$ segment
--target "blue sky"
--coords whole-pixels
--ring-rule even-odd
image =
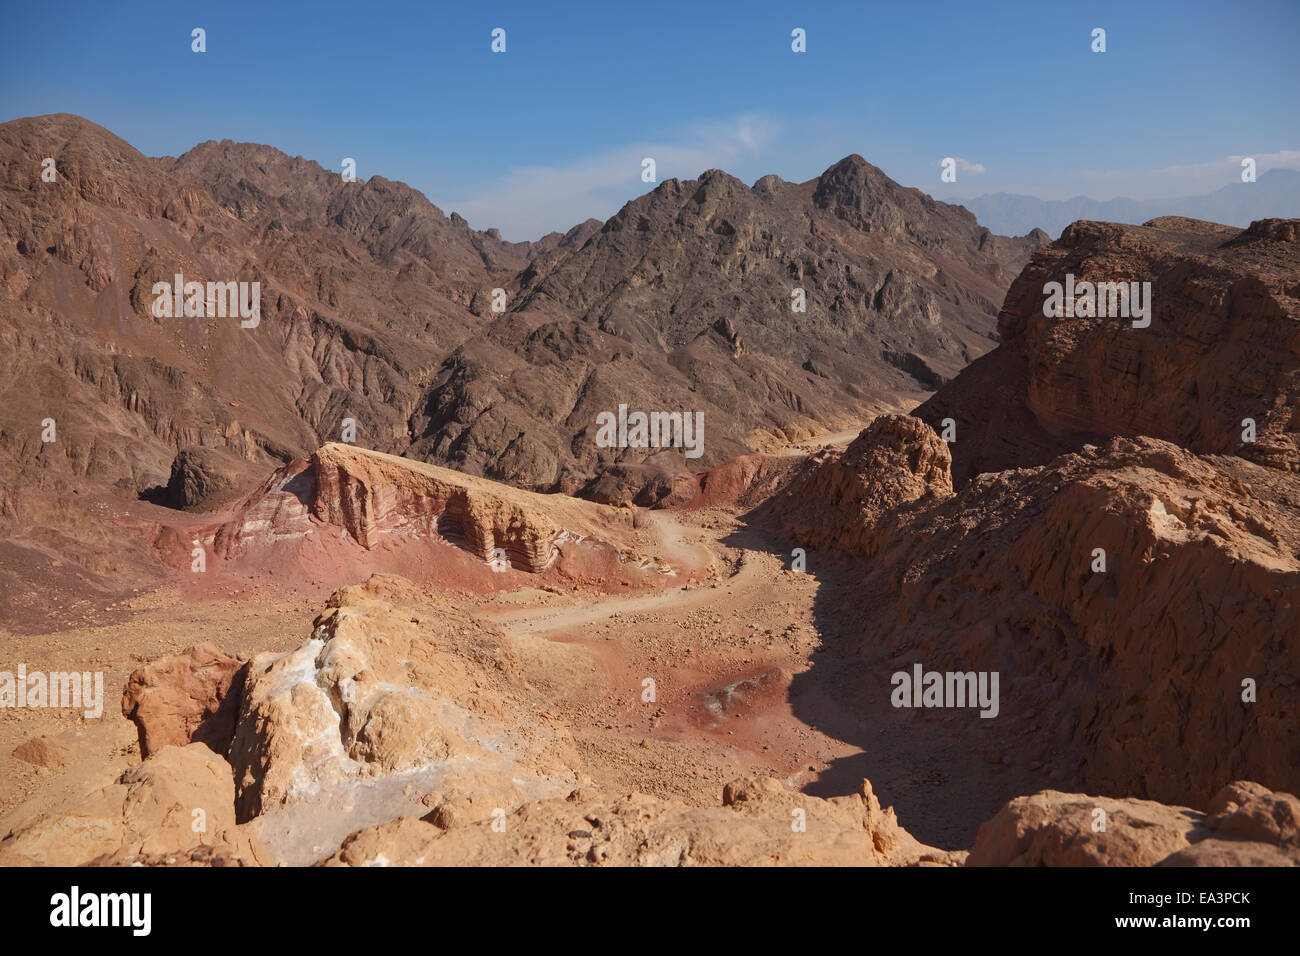
[[[1300,1],[1097,3],[1016,2],[694,3],[353,3],[17,2],[5,0],[0,41],[0,120],[53,112],[75,112],[103,125],[149,155],[177,154],[208,138],[264,142],[338,170],[343,156],[357,159],[357,174],[408,181],[447,212],[460,211],[476,228],[499,227],[508,239],[526,239],[612,212],[653,185],[641,182],[641,158],[654,157],[659,180],[720,167],[748,182],[768,173],[805,181],[849,153],[858,152],[897,180],[945,199],[1004,190],[1052,198],[1150,198],[1205,193],[1240,178],[1237,156],[1255,156],[1261,172],[1273,165],[1300,168]],[[940,183],[939,161],[950,156],[964,161],[955,184]],[[791,29],[807,30],[807,53],[791,52]],[[192,28],[206,29],[207,53],[191,52]],[[489,51],[494,27],[507,30],[505,54]],[[1107,52],[1090,51],[1094,27],[1106,29]]]

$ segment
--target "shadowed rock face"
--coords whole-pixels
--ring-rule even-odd
[[[146,758],[166,746],[185,746],[192,742],[203,742],[223,757],[228,751],[239,709],[245,675],[243,662],[210,644],[203,644],[176,655],[154,661],[132,673],[123,692],[121,712],[137,726],[141,756]]]
[[[1300,768],[1290,716],[1300,704],[1300,650],[1290,636],[1300,632],[1300,524],[1294,511],[1276,511],[1218,463],[1159,440],[1119,439],[1034,467],[978,476],[953,496],[919,459],[946,466],[944,458],[901,455],[895,423],[867,430],[846,453],[810,463],[802,487],[826,489],[824,511],[844,517],[817,523],[791,501],[788,523],[801,545],[840,548],[864,559],[859,653],[879,669],[885,687],[890,673],[918,659],[934,670],[999,672],[1001,709],[988,732],[1005,752],[1030,753],[1057,768],[1078,768],[1070,779],[1098,792],[1136,795],[1164,801],[1204,804],[1223,781],[1250,776],[1270,787],[1300,790]],[[967,716],[933,710],[926,717],[960,723]],[[1256,683],[1255,700],[1243,701],[1246,678]]]
[[[980,472],[1041,463],[1097,437],[1144,435],[1164,439],[1199,453],[1230,454],[1271,468],[1300,471],[1300,246],[1296,240],[1297,220],[1263,220],[1244,230],[1167,217],[1140,227],[1079,221],[1066,229],[1058,241],[1038,251],[1009,290],[999,318],[1000,346],[967,369],[914,412],[936,429],[949,416],[958,424],[952,464],[958,486]],[[1044,317],[1044,284],[1064,281],[1068,273],[1078,282],[1151,282],[1153,312],[1149,328],[1134,328],[1128,318]],[[1243,422],[1247,417],[1255,421],[1256,441],[1243,441]]]
[[[1297,703],[1298,652],[1287,636],[1300,632],[1300,565],[1295,556],[1295,514],[1275,513],[1231,475],[1173,445],[1148,439],[1120,440],[1042,466],[978,477],[954,497],[924,500],[888,513],[847,542],[812,527],[811,542],[846,546],[871,560],[864,568],[864,595],[876,595],[860,651],[891,672],[905,652],[940,670],[1001,672],[1003,709],[997,722],[1007,746],[1028,747],[1056,766],[1079,767],[1079,782],[1100,792],[1137,794],[1167,801],[1204,803],[1217,781],[1249,774],[1271,786],[1295,790],[1299,784],[1294,736],[1285,728]],[[1250,704],[1241,701],[1245,677],[1268,689]],[[1098,574],[1096,548],[1103,550],[1107,569]]]
[[[887,679],[917,659],[938,671],[1000,673],[1002,706],[994,726],[976,735],[1096,792],[1203,806],[1224,782],[1249,777],[1275,789],[1300,790],[1300,752],[1288,727],[1300,699],[1300,650],[1290,636],[1300,633],[1300,419],[1300,262],[1291,221],[1263,221],[1246,230],[1165,218],[1141,227],[1076,222],[1052,248],[1040,250],[1013,285],[999,319],[1004,342],[918,408],[911,435],[894,420],[879,420],[843,453],[827,452],[811,461],[774,505],[773,517],[800,543],[864,558],[860,634],[854,649]],[[1128,318],[1044,318],[1044,283],[1151,281],[1154,307],[1149,328],[1134,328]],[[955,419],[951,482],[934,431]],[[1244,417],[1256,419],[1258,442],[1241,441]],[[924,718],[961,726],[951,711],[931,711]]]
[[[191,447],[180,451],[172,462],[170,477],[165,487],[144,492],[143,497],[165,506],[183,510],[209,509],[239,496],[246,464],[228,453],[216,448]]]

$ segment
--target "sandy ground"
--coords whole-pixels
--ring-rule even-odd
[[[926,843],[952,848],[969,847],[977,826],[1011,796],[1052,785],[1010,757],[954,740],[943,728],[891,709],[879,669],[841,651],[854,643],[855,573],[849,564],[797,571],[764,533],[724,510],[648,514],[663,559],[693,569],[660,593],[614,596],[538,589],[523,574],[510,576],[509,588],[483,595],[460,595],[467,608],[515,637],[532,682],[569,719],[587,773],[599,785],[715,804],[726,781],[747,773],[771,774],[820,797],[855,792],[866,776],[886,805],[895,804],[901,823]],[[328,592],[285,600],[268,593],[236,600],[193,600],[164,588],[113,609],[127,616],[115,624],[24,635],[0,632],[0,668],[104,671],[103,717],[94,720],[66,710],[0,709],[0,832],[112,779],[139,759],[134,728],[120,713],[120,691],[138,663],[209,640],[237,655],[294,648],[307,636]],[[73,758],[64,767],[40,768],[13,755],[15,747],[43,735],[65,743]],[[816,444],[844,443],[858,434],[856,429],[821,437]]]

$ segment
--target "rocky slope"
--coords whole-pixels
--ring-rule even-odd
[[[797,793],[771,778],[737,779],[724,786],[720,807],[695,807],[642,794],[610,794],[587,788],[574,789],[566,798],[532,802],[509,814],[484,820],[453,821],[435,811],[426,818],[406,817],[352,834],[324,866],[400,865],[407,866],[773,866],[880,866],[955,865],[963,856],[922,845],[898,825],[891,809],[883,809],[866,780],[858,794],[825,800]]]
[[[891,675],[921,660],[927,670],[999,673],[1003,702],[991,728],[969,729],[969,710],[897,711],[897,719],[941,720],[997,750],[1025,748],[1068,783],[1111,794],[1202,805],[1229,780],[1248,777],[1282,790],[1300,789],[1300,757],[1289,729],[1300,695],[1300,514],[1295,407],[1300,373],[1300,264],[1294,221],[1265,221],[1243,230],[1180,220],[1160,220],[1144,228],[1080,223],[1033,260],[1013,286],[1000,318],[1004,342],[917,409],[917,420],[882,416],[846,448],[816,457],[764,510],[797,543],[861,560],[862,598],[856,645],[885,695]],[[1116,318],[1042,317],[1043,285],[1069,273],[1079,281],[1152,280],[1155,308],[1149,329]],[[956,419],[956,442],[945,444],[926,422],[942,429],[944,418]],[[1241,442],[1241,418],[1256,417],[1258,442]]]
[[[131,865],[137,863],[169,863],[192,856],[209,865],[275,865],[275,858],[249,830],[235,824],[233,777],[228,763],[201,742],[181,747],[167,746],[108,786],[96,790],[62,808],[59,812],[27,821],[11,828],[0,841],[0,866]]]
[[[1081,222],[1068,227],[1057,242],[1039,249],[1009,290],[998,320],[1000,343],[915,411],[938,431],[945,417],[955,420],[954,477],[959,485],[977,473],[1038,464],[1099,437],[1144,435],[1166,440],[1201,454],[1222,454],[1293,472],[1300,465],[1300,220],[1260,220],[1244,230],[1170,217],[1139,226]],[[1044,314],[1045,284],[1065,282],[1068,274],[1077,282],[1150,282],[1153,312],[1149,327],[1136,328],[1129,319],[1101,317],[1048,318]],[[1252,439],[1243,438],[1243,419],[1256,423]]]
[[[877,421],[843,454],[815,464],[810,475],[773,503],[772,513],[804,547],[843,550],[863,560],[859,650],[879,680],[877,694],[888,695],[890,676],[920,660],[927,670],[1000,673],[1001,710],[978,735],[1000,749],[1029,748],[1041,762],[1065,771],[1064,781],[1102,792],[1200,804],[1224,782],[1248,775],[1272,787],[1300,790],[1300,770],[1290,718],[1299,704],[1300,651],[1290,636],[1300,632],[1300,522],[1294,512],[1274,512],[1230,473],[1166,441],[1117,439],[1037,467],[979,476],[956,494],[947,491],[946,457],[937,436],[916,439],[916,424]],[[925,717],[967,727],[970,711],[925,711]],[[855,471],[855,464],[893,461],[885,473]],[[833,507],[815,507],[819,494]]]

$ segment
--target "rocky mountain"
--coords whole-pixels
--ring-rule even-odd
[[[55,115],[1,126],[0,368],[0,652],[43,668],[104,672],[123,690],[121,716],[103,720],[53,707],[16,715],[0,758],[0,863],[133,865],[438,864],[1286,865],[1297,862],[1300,767],[1293,730],[1300,683],[1300,220],[1262,219],[1243,229],[1168,216],[1137,226],[1078,221],[1056,243],[992,236],[966,211],[898,186],[856,155],[803,185],[766,177],[749,187],[719,171],[663,183],[610,219],[520,245],[474,230],[397,182],[352,182],[261,145],[206,143],[180,158],[149,159],[82,119]],[[702,417],[698,457],[610,439],[631,424],[599,424],[619,408]],[[259,282],[261,312],[186,316],[164,285],[183,280]],[[196,805],[213,808],[204,838],[175,823]],[[55,181],[41,179],[43,155],[58,156]]]
[[[704,422],[691,460],[675,449],[678,471],[699,470],[735,455],[913,403],[989,348],[997,302],[1042,235],[1016,240],[993,236],[964,211],[900,187],[856,155],[813,181],[795,186],[768,176],[750,188],[715,170],[692,182],[667,181],[604,224],[589,221],[531,243],[508,243],[440,210],[413,189],[378,176],[357,182],[267,146],[207,141],[179,157],[148,158],[108,131],[74,115],[58,114],[0,124],[0,521],[0,578],[16,585],[37,566],[81,590],[107,594],[129,575],[102,516],[137,514],[135,499],[194,511],[228,505],[245,495],[272,469],[334,440],[454,467],[536,490],[580,491],[615,461],[632,467],[661,448],[596,442],[596,417],[619,410],[689,414]],[[803,289],[807,312],[792,311],[795,288]],[[255,282],[261,298],[257,315],[247,314]]]
[[[899,405],[899,398],[936,387],[990,347],[988,317],[1009,277],[1045,235],[1014,240],[993,236],[964,211],[899,186],[858,156],[850,156],[809,183],[791,184],[769,175],[750,187],[716,169],[693,181],[670,180],[625,207],[588,240],[541,258],[520,274],[510,315],[455,352],[431,390],[427,421],[410,454],[441,458],[504,479],[577,489],[580,478],[617,461],[646,457],[596,444],[596,416],[626,403],[632,409],[681,409],[702,412],[708,433],[701,462],[710,465],[766,443],[802,438],[828,423]]]
[[[1001,674],[1002,703],[997,727],[972,736],[1031,753],[1069,783],[1096,791],[1203,805],[1217,787],[1245,771],[1270,787],[1300,789],[1300,765],[1288,726],[1298,704],[1300,616],[1300,417],[1296,414],[1300,371],[1300,220],[1263,220],[1241,230],[1196,221],[1161,219],[1142,227],[1076,222],[1051,246],[1038,251],[1009,291],[999,322],[1003,340],[908,417],[881,416],[844,450],[815,456],[766,507],[769,517],[799,544],[860,559],[862,592],[855,648],[880,682],[917,659],[933,669]],[[1044,316],[1045,284],[1150,281],[1151,321],[1088,315]],[[939,711],[927,716],[959,726],[963,716]]]
[[[473,298],[514,272],[525,258],[513,247],[454,223],[411,189],[377,178],[355,184],[265,147],[205,143],[179,160],[150,160],[110,133],[76,117],[59,114],[0,125],[5,180],[0,197],[0,217],[7,240],[0,255],[7,414],[0,447],[8,473],[50,473],[55,479],[86,478],[135,491],[166,482],[172,460],[180,449],[195,446],[224,450],[252,474],[341,432],[344,418],[354,418],[360,435],[379,447],[394,448],[405,435],[405,420],[444,354],[480,324],[467,308]],[[233,318],[155,316],[155,282],[173,283],[178,273],[186,282],[260,282],[260,313],[255,327]],[[57,442],[43,443],[31,427],[47,417],[56,421]],[[56,159],[57,179],[43,182],[41,157]]]
[[[378,177],[351,183],[317,165],[261,145],[208,142],[177,158],[148,159],[108,132],[76,117],[58,114],[0,126],[5,178],[0,210],[7,241],[0,259],[8,380],[28,383],[6,398],[12,420],[0,442],[10,472],[30,469],[90,477],[134,491],[167,483],[172,458],[186,446],[216,447],[257,466],[308,452],[355,420],[357,440],[370,447],[445,462],[537,489],[555,486],[566,473],[589,477],[599,456],[589,433],[597,406],[705,410],[709,424],[708,462],[740,450],[762,428],[810,430],[896,392],[930,389],[991,345],[988,333],[1002,291],[1035,243],[992,237],[963,212],[897,186],[855,156],[801,187],[766,178],[753,191],[715,170],[696,183],[667,182],[603,226],[591,221],[533,243],[510,244],[444,214],[411,188]],[[153,285],[178,274],[188,281],[260,281],[261,324],[152,315]],[[60,424],[59,454],[39,449],[25,420]],[[791,287],[806,285],[808,313],[790,312]],[[507,313],[492,312],[493,288],[507,291]],[[56,181],[41,180],[43,157],[56,159]]]

